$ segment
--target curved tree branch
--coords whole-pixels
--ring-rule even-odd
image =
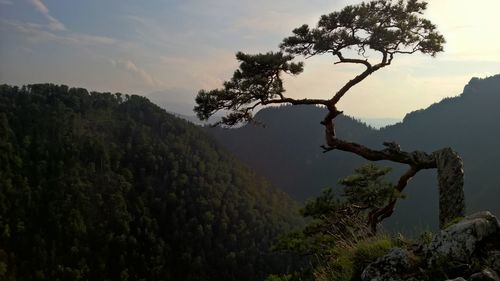
[[[390,62],[387,62],[387,53],[383,51],[383,57],[382,62],[373,66],[366,60],[352,59],[343,58],[339,51],[337,55],[340,59],[339,63],[354,63],[363,64],[367,67],[365,71],[358,75],[353,79],[347,82],[334,96],[330,101],[330,106],[335,106],[340,100],[352,87],[361,82],[371,74],[381,68],[386,66],[390,64]],[[391,58],[392,60],[392,55]]]
[[[367,224],[368,224],[371,230],[372,234],[376,234],[377,225],[383,221],[384,219],[389,217],[393,214],[398,197],[393,196],[393,197],[386,206],[371,211],[368,216],[368,220]],[[416,175],[420,169],[414,166],[410,166],[410,169],[401,176],[395,188],[398,193],[401,193],[407,185],[410,179]]]
[[[197,105],[195,109],[199,118],[205,120],[219,110],[226,110],[230,112],[218,123],[230,126],[253,120],[252,111],[261,106],[288,103],[294,105],[325,105],[329,112],[321,122],[325,127],[325,152],[335,149],[354,153],[370,161],[386,160],[409,165],[411,169],[400,178],[397,188],[403,190],[409,179],[422,169],[438,168],[438,174],[451,174],[460,178],[461,159],[449,151],[430,154],[418,151],[410,152],[401,151],[397,145],[388,143],[386,149],[374,150],[360,144],[336,138],[334,119],[341,113],[336,106],[342,97],[353,87],[378,70],[392,63],[395,54],[412,54],[418,52],[434,56],[443,50],[444,38],[437,30],[435,25],[421,16],[426,8],[426,2],[419,0],[374,0],[369,2],[348,6],[340,11],[321,16],[316,28],[311,28],[305,24],[293,30],[293,35],[284,39],[280,47],[282,52],[251,55],[236,53],[241,66],[235,72],[231,80],[224,83],[224,88],[210,91],[201,90],[196,99]],[[340,63],[362,64],[367,68],[344,85],[329,100],[317,99],[296,99],[288,98],[283,95],[285,90],[279,73],[299,74],[303,69],[303,63],[293,63],[295,54],[309,57],[328,53],[337,57]],[[460,184],[450,186],[445,178],[440,178],[440,191],[451,189],[459,195],[453,197],[443,196],[444,200],[457,202],[457,208],[444,208],[439,223],[447,220],[452,216],[463,212],[463,190],[460,192]],[[371,214],[371,221],[374,226],[392,213],[397,199],[395,198],[385,207]],[[374,65],[368,61],[366,54],[367,49],[382,53],[382,60]],[[361,58],[345,58],[341,52],[347,50],[355,50]],[[450,158],[452,162],[442,161],[442,155],[446,159]]]
[[[281,104],[288,103],[294,105],[327,105],[328,101],[327,100],[319,99],[295,99],[283,97],[283,98],[262,101],[262,105],[277,104]]]
[[[339,61],[337,62],[335,62],[335,64],[344,63],[353,63],[362,64],[366,66],[368,70],[372,68],[372,66],[368,61],[367,59],[360,59],[344,58],[341,52],[337,52],[336,54],[339,59]]]

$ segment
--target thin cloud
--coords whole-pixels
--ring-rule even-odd
[[[19,46],[18,51],[25,54],[32,54],[36,53],[31,49],[26,47],[20,47]]]
[[[61,36],[56,35],[43,29],[43,26],[35,23],[22,23],[17,21],[5,20],[1,20],[2,25],[24,35],[28,40],[33,42],[38,41],[64,41]]]
[[[45,4],[40,0],[31,0],[31,3],[42,13],[46,15],[49,14],[49,11]]]
[[[141,42],[148,42],[148,44],[158,45],[164,48],[177,48],[181,49],[188,48],[191,43],[193,35],[192,31],[183,30],[181,31],[173,30],[167,26],[164,26],[152,19],[134,15],[126,15],[125,18],[132,23],[132,31]]]
[[[106,45],[111,45],[117,43],[116,39],[109,37],[92,35],[86,34],[74,33],[70,33],[66,35],[61,35],[45,30],[43,26],[38,24],[32,23],[24,23],[16,21],[5,20],[1,20],[0,22],[4,25],[14,29],[16,31],[25,35],[27,39],[33,42],[46,42],[51,41],[59,43],[68,44],[78,45],[83,46]]]
[[[167,55],[159,56],[159,61],[166,70],[172,69],[176,70],[175,74],[169,75],[168,81],[174,85],[179,84],[190,85],[196,91],[200,88],[204,88],[204,89],[220,87],[224,80],[229,78],[237,65],[237,63],[233,50],[217,49],[205,50],[205,56],[195,60],[188,56],[169,56]]]
[[[147,84],[147,85],[156,87],[157,86],[161,86],[164,84],[157,80],[151,75],[142,68],[137,66],[135,63],[130,60],[121,60],[115,61],[117,60],[110,59],[110,63],[115,67],[126,70],[131,73],[137,75],[141,80]]]
[[[117,43],[116,39],[109,37],[84,34],[72,34],[68,36],[65,39],[81,45],[111,45]]]
[[[278,41],[281,36],[288,35],[292,29],[298,27],[304,23],[308,23],[311,19],[315,19],[317,17],[314,13],[314,17],[309,15],[299,15],[287,12],[267,10],[255,15],[248,15],[240,17],[234,24],[233,28],[238,31],[245,33],[249,33],[253,34],[252,37],[259,38],[256,35],[262,36],[262,33],[275,34]]]
[[[30,0],[30,1],[35,7],[38,11],[44,15],[49,22],[48,26],[51,30],[56,31],[64,31],[67,29],[66,28],[63,23],[62,23],[58,20],[57,19],[50,15],[50,12],[46,5],[40,0]]]
[[[8,0],[0,0],[0,4],[9,5],[13,5],[13,2]]]

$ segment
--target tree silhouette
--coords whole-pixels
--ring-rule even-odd
[[[437,168],[439,181],[440,203],[440,226],[445,225],[449,221],[464,214],[463,175],[461,159],[449,147],[429,154],[421,151],[405,152],[395,142],[384,142],[384,150],[375,150],[360,144],[340,139],[335,135],[335,118],[342,113],[337,107],[337,102],[354,86],[362,81],[371,74],[391,64],[398,55],[421,53],[434,56],[443,50],[444,38],[437,30],[436,26],[421,16],[427,6],[426,2],[418,0],[376,0],[369,2],[347,6],[340,11],[321,16],[317,26],[312,28],[305,24],[293,30],[293,35],[284,39],[280,46],[281,51],[252,55],[237,52],[236,57],[240,64],[230,81],[225,81],[222,88],[208,91],[200,90],[196,98],[197,105],[194,109],[200,119],[206,120],[218,111],[223,110],[227,113],[216,125],[233,126],[242,122],[253,122],[252,112],[259,107],[273,104],[312,105],[320,105],[328,108],[328,113],[321,122],[325,129],[326,144],[322,146],[325,152],[336,149],[353,153],[371,161],[387,160],[409,165],[408,171],[401,176],[395,188],[400,192],[404,189],[411,178],[423,169]],[[329,99],[295,99],[285,96],[282,74],[299,75],[303,70],[303,62],[293,62],[298,55],[307,58],[319,55],[331,55],[337,64],[358,64],[364,66],[365,70],[345,84]],[[389,204],[370,212],[368,223],[374,232],[378,223],[393,213],[397,199],[393,197]],[[368,53],[377,53],[377,60],[368,58]]]

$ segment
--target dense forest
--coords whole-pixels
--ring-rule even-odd
[[[301,222],[294,214],[296,206],[283,192],[279,192],[221,148],[200,129],[167,113],[141,96],[90,92],[84,89],[48,84],[38,84],[20,87],[0,85],[0,280],[259,280],[271,273],[279,273],[290,261],[287,256],[272,253],[268,250],[275,238]]]
[[[450,147],[458,152],[464,161],[465,177],[465,192],[468,213],[486,209],[490,210],[494,213],[500,214],[500,175],[497,170],[500,153],[498,149],[500,130],[498,123],[500,112],[497,107],[500,102],[500,74],[484,79],[473,78],[465,87],[462,94],[456,97],[445,99],[424,109],[409,113],[401,123],[378,130],[373,129],[351,117],[342,115],[337,117],[337,133],[342,138],[365,144],[376,149],[383,148],[382,144],[386,141],[397,141],[405,151],[420,150],[429,152],[444,147]],[[366,161],[360,157],[340,151],[324,153],[320,145],[324,144],[324,132],[318,122],[326,113],[326,109],[321,107],[301,106],[267,107],[256,114],[255,119],[266,126],[246,125],[240,128],[230,129],[206,128],[218,141],[261,174],[267,177],[276,185],[281,187],[295,199],[303,201],[320,194],[323,188],[332,187],[339,192],[340,186],[336,183]],[[398,203],[398,211],[388,220],[388,225],[398,231],[418,232],[431,226],[437,227],[438,197],[436,171],[422,171],[419,175],[415,176],[404,191],[408,198]],[[382,164],[393,167],[393,182],[397,182],[395,176],[403,172],[401,165],[384,162]]]

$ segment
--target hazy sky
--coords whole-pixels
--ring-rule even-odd
[[[234,55],[237,50],[254,53],[276,50],[282,39],[290,34],[292,29],[306,23],[314,26],[321,15],[361,1],[329,0],[141,0],[0,0],[0,83],[18,84],[46,82],[59,83],[96,90],[146,95],[158,91],[165,92],[166,99],[179,103],[192,101],[198,90],[220,87],[222,82],[230,77],[237,65]],[[434,58],[417,55],[396,57],[390,67],[378,71],[344,97],[339,106],[348,114],[360,117],[402,117],[410,111],[425,107],[445,97],[459,94],[472,76],[483,77],[500,73],[500,0],[430,0],[425,16],[435,23],[446,39],[445,52]],[[286,80],[287,95],[294,97],[302,96],[327,98],[363,68],[333,65],[333,61],[326,57],[306,60],[305,73]]]

